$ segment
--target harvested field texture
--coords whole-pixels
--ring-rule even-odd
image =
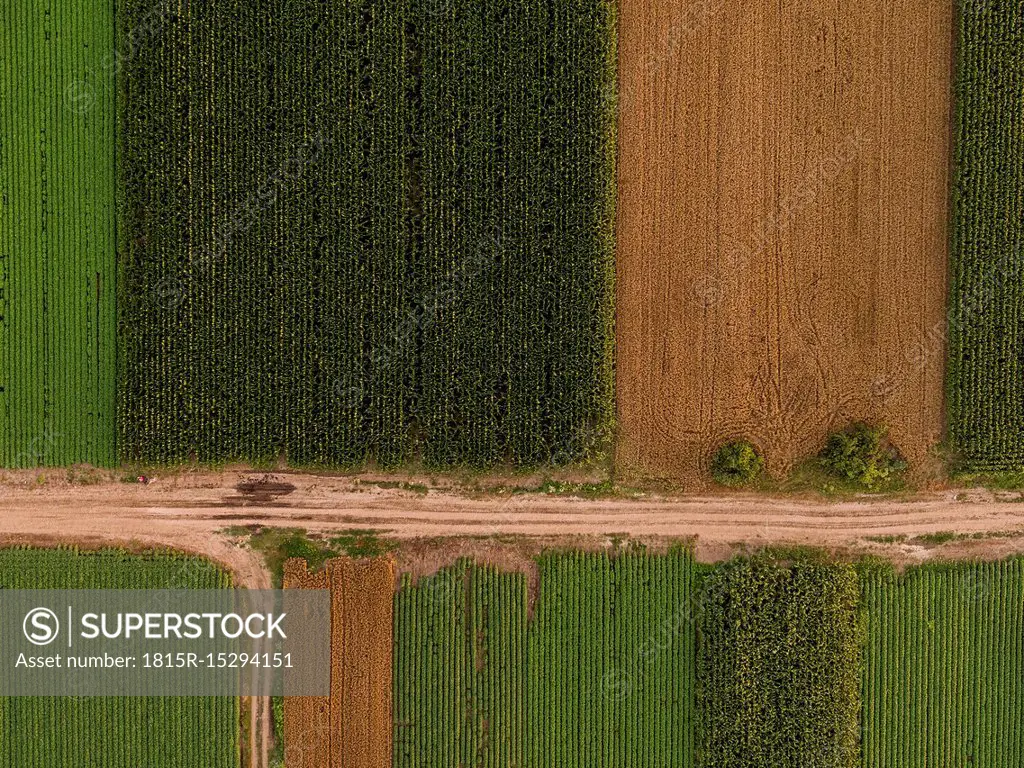
[[[285,768],[380,768],[389,764],[392,751],[392,635],[395,577],[394,562],[389,558],[357,560],[341,558],[327,561],[325,570],[310,574],[303,559],[291,559],[285,562],[284,589],[331,589],[332,660],[330,697],[287,697],[284,701]]]
[[[868,576],[864,586],[864,602],[868,620],[868,642],[864,668],[863,768],[925,768],[960,765],[978,768],[1003,768],[1024,764],[1024,561],[1015,559],[996,563],[942,564],[913,569],[901,576],[886,571]]]
[[[1024,30],[1019,3],[980,4],[967,2],[959,16],[955,166],[951,268],[949,378],[948,387],[951,443],[961,453],[962,469],[978,471],[1016,469],[1024,467],[1024,328],[1020,316],[1024,282],[1024,216],[1020,192],[1024,176]]]
[[[391,558],[356,560],[342,558],[328,562],[332,595],[332,662],[330,714],[331,722],[331,751],[329,764],[330,768],[382,768],[389,764],[392,751],[392,637],[395,572]]]
[[[620,146],[618,227],[617,356],[621,465],[628,470],[695,481],[705,476],[715,447],[730,438],[749,438],[765,452],[770,472],[778,474],[821,447],[827,433],[856,419],[886,423],[895,445],[918,466],[943,430],[948,169],[953,11],[951,0],[896,0],[879,4],[781,3],[764,0],[624,0],[620,20]]]
[[[329,697],[286,697],[284,702],[285,768],[324,768],[330,765],[331,735],[331,702]],[[330,589],[330,582],[327,572],[308,573],[305,560],[291,558],[284,563],[283,589]]]
[[[239,768],[239,703],[237,698],[139,697],[115,698],[87,697],[16,697],[0,699],[0,766],[7,768],[224,768]],[[134,555],[109,549],[89,554],[66,550],[0,549],[0,589],[210,589],[231,587],[230,577],[205,560],[190,557],[169,555]]]
[[[0,5],[0,467],[60,466],[81,463],[109,465],[115,461],[115,144],[114,73],[107,58],[114,38],[114,9],[110,0],[64,0],[52,4],[29,0],[4,0]]]

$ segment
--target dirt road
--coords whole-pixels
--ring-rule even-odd
[[[1024,533],[1024,494],[997,495],[981,490],[931,492],[906,500],[857,500],[832,503],[800,499],[709,496],[588,499],[530,493],[487,495],[445,490],[381,488],[353,478],[281,473],[271,477],[242,472],[215,473],[185,474],[142,485],[107,482],[85,486],[50,482],[42,486],[24,482],[0,486],[2,537],[8,541],[101,543],[114,541],[167,546],[204,554],[232,569],[239,584],[252,587],[267,586],[270,581],[259,557],[224,532],[232,526],[253,525],[299,527],[315,533],[369,528],[399,539],[516,535],[536,537],[581,536],[695,537],[705,549],[736,543],[787,543],[845,547],[883,537],[911,537],[942,532],[993,534],[992,543],[1013,540],[1012,532]]]

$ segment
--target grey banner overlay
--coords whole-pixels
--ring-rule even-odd
[[[330,694],[331,640],[330,593],[325,590],[224,590],[0,590],[0,696],[215,696],[258,695],[325,696]]]

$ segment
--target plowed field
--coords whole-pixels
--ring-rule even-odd
[[[745,436],[765,450],[771,472],[785,472],[795,460],[817,451],[828,432],[858,418],[886,424],[897,447],[918,467],[942,434],[953,7],[948,0],[902,0],[854,5],[818,0],[790,4],[764,0],[623,0],[620,35],[620,190],[618,230],[617,356],[621,467],[696,482],[720,441]]]

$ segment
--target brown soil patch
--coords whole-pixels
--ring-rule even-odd
[[[942,436],[953,13],[951,0],[893,0],[883,3],[839,4],[833,0],[781,3],[770,0],[622,0],[620,23],[620,167],[619,172],[617,361],[620,433],[618,465],[649,476],[674,477],[694,487],[705,481],[710,454],[725,439],[746,436],[765,450],[771,471],[783,474],[795,460],[817,452],[828,432],[859,419],[888,424],[894,442],[920,472],[929,466],[929,450]]]

